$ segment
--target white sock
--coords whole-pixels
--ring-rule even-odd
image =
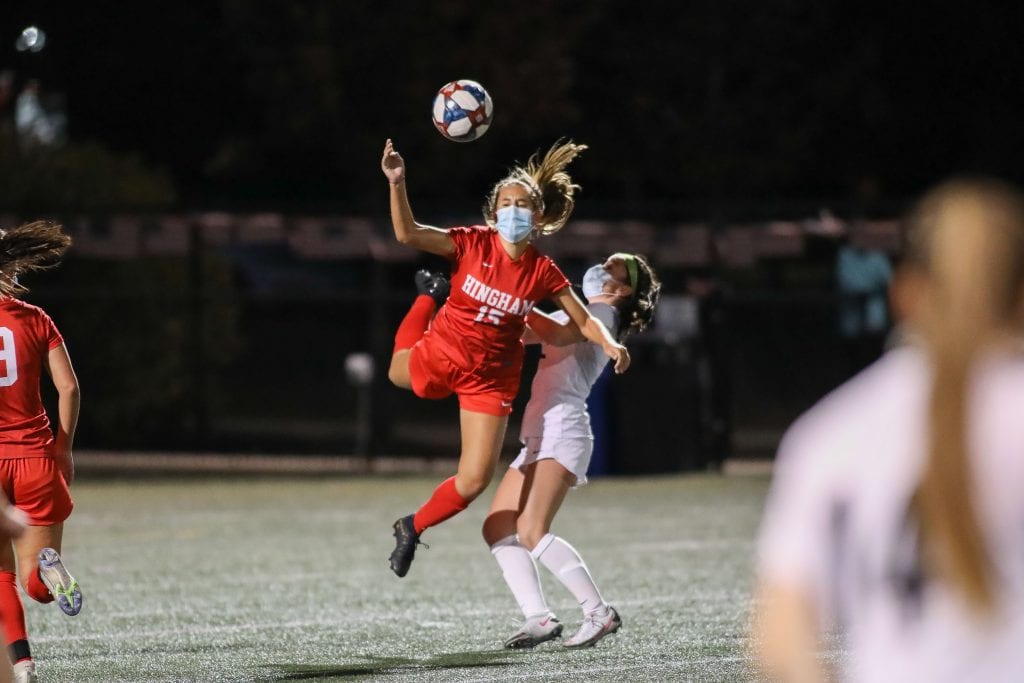
[[[491,552],[501,569],[503,576],[525,617],[548,613],[549,609],[543,595],[536,563],[528,550],[520,544],[516,535],[510,535],[500,540],[491,546]]]
[[[564,540],[549,533],[544,536],[530,554],[539,561],[558,578],[561,583],[574,595],[585,615],[603,614],[607,611],[607,607],[583,560],[576,550]]]

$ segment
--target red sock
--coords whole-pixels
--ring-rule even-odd
[[[27,634],[24,609],[19,595],[15,572],[0,572],[0,619],[5,643],[10,644],[20,641],[27,640]]]
[[[451,477],[440,484],[435,490],[431,498],[415,513],[413,521],[415,532],[420,535],[426,528],[439,524],[467,508],[470,502],[459,494],[455,486],[455,477]]]
[[[411,348],[423,335],[429,326],[432,317],[436,310],[436,304],[433,298],[424,294],[417,296],[408,312],[400,324],[395,336],[394,352]]]
[[[54,599],[49,590],[39,577],[37,570],[33,570],[29,576],[26,584],[26,593],[34,600],[41,603],[48,603],[53,601]]]

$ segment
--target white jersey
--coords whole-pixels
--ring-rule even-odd
[[[978,514],[998,576],[997,613],[993,628],[977,623],[956,594],[937,581],[923,577],[916,551],[916,528],[907,509],[924,465],[926,418],[931,373],[924,352],[909,347],[894,350],[819,403],[792,426],[783,439],[759,541],[759,569],[763,580],[808,590],[822,610],[822,622],[844,635],[846,681],[984,681],[988,683],[1024,680],[1024,488],[1024,358],[996,357],[979,364],[972,378],[968,402],[971,421],[968,438]]]
[[[531,386],[531,395],[524,412],[519,439],[524,442],[527,438],[542,437],[549,439],[592,437],[586,401],[591,389],[609,360],[599,345],[583,342],[563,347],[542,344],[542,355]],[[617,308],[603,303],[590,303],[587,307],[591,314],[603,323],[614,337],[618,331],[619,315]],[[551,315],[564,324],[569,317],[561,310]]]

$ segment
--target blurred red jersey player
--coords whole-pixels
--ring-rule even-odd
[[[14,297],[25,290],[16,279],[21,273],[56,266],[71,242],[58,224],[39,221],[0,231],[0,485],[10,503],[24,514],[28,527],[14,542],[0,543],[0,621],[14,668],[15,681],[35,681],[35,669],[28,642],[24,611],[17,589],[16,570],[27,595],[40,602],[56,602],[63,611],[72,617],[81,610],[82,597],[76,581],[68,573],[60,557],[63,525],[74,507],[68,488],[74,477],[72,447],[79,411],[79,387],[63,338],[49,316],[42,309]],[[51,378],[58,394],[58,424],[52,429],[41,399],[40,385],[44,370]]]

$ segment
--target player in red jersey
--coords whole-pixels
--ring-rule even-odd
[[[589,314],[558,267],[531,244],[533,237],[554,234],[565,224],[574,206],[575,186],[565,168],[586,147],[570,142],[553,146],[541,160],[535,154],[524,167],[516,167],[493,187],[484,206],[485,225],[444,230],[418,223],[413,217],[405,187],[406,165],[390,139],[386,142],[381,167],[390,184],[390,209],[396,238],[403,244],[448,258],[452,263],[450,295],[439,311],[432,296],[419,295],[397,331],[389,376],[393,383],[424,398],[442,398],[456,393],[460,404],[461,451],[456,475],[441,483],[420,510],[393,523],[396,547],[389,559],[392,570],[400,577],[407,573],[422,532],[462,511],[488,486],[497,464],[513,399],[517,395],[524,354],[522,340],[526,316],[538,301],[551,298],[565,312],[588,340],[598,344],[615,364],[616,373],[627,370],[630,355],[599,320]]]
[[[24,612],[16,584],[16,569],[26,594],[40,602],[56,601],[63,611],[72,617],[80,610],[82,597],[76,581],[67,572],[60,557],[63,526],[73,507],[68,487],[74,477],[72,447],[79,411],[79,387],[64,341],[52,320],[43,310],[14,297],[26,289],[17,283],[19,274],[55,266],[71,243],[58,224],[38,221],[0,232],[0,485],[8,499],[27,516],[28,529],[12,543],[0,543],[0,620],[15,670],[15,681],[35,681],[35,672],[28,643]],[[44,371],[50,376],[58,394],[58,423],[53,431],[41,400],[40,381]]]

